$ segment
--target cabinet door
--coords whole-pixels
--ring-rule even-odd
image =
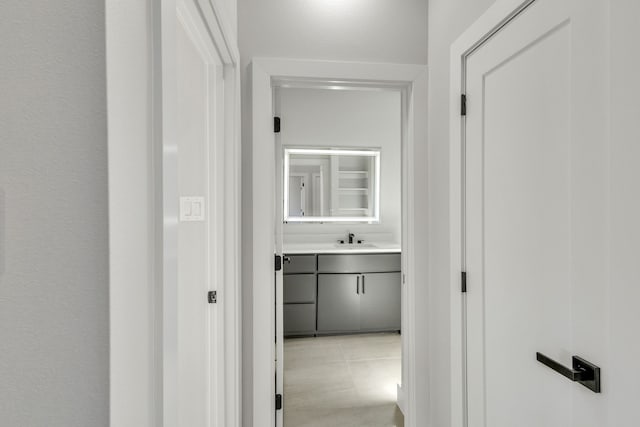
[[[360,327],[360,299],[359,282],[362,276],[358,274],[318,274],[318,332],[338,332],[357,331]]]
[[[316,304],[284,304],[283,309],[283,327],[285,336],[298,335],[314,334],[316,329]]]
[[[400,273],[371,273],[363,275],[361,283],[360,304],[360,326],[362,330],[400,330],[401,316],[401,288],[401,277]]]
[[[316,303],[316,278],[315,274],[296,274],[294,275],[284,275],[283,280],[283,300],[284,304],[293,303]]]

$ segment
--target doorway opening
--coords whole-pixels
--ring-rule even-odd
[[[332,86],[348,89],[397,90],[401,97],[401,192],[402,216],[400,273],[401,277],[401,334],[402,380],[396,389],[397,403],[403,414],[406,426],[415,427],[428,424],[428,407],[415,403],[428,401],[429,332],[426,305],[428,288],[415,283],[425,283],[428,277],[427,258],[428,246],[426,237],[428,228],[426,188],[428,155],[426,118],[427,114],[427,67],[418,65],[256,58],[250,64],[252,109],[251,120],[251,148],[246,152],[252,174],[251,180],[244,182],[251,208],[244,212],[250,225],[243,235],[243,261],[250,274],[244,275],[247,315],[245,326],[245,379],[247,384],[245,397],[247,417],[279,427],[283,425],[283,414],[289,402],[284,394],[283,369],[283,291],[282,270],[278,271],[279,259],[283,254],[282,240],[276,241],[276,235],[282,235],[282,216],[277,221],[276,200],[281,200],[284,182],[276,182],[277,173],[284,165],[276,145],[278,122],[273,116],[277,108],[274,95],[274,88],[308,88]],[[359,220],[365,223],[375,220],[375,212],[370,215],[368,201],[366,206],[363,198],[356,197],[360,206],[347,206],[361,210]],[[348,245],[350,240],[357,243],[357,232],[350,231],[342,237]],[[353,286],[354,296],[358,291],[362,275],[355,274]],[[364,292],[368,292],[373,283],[364,276]],[[280,127],[283,133],[288,121],[284,116]],[[388,266],[392,259],[377,264]],[[333,219],[327,218],[322,221],[328,223]],[[276,256],[274,275],[274,252]]]
[[[397,404],[397,392],[402,382],[401,296],[402,292],[402,139],[403,91],[398,88],[341,85],[317,82],[311,84],[284,82],[273,86],[274,112],[280,125],[275,137],[276,159],[275,242],[284,260],[282,272],[276,274],[276,387],[283,391],[283,414],[275,420],[285,426],[327,426],[331,425],[404,426],[404,418]]]

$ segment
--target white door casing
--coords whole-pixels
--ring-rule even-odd
[[[463,173],[451,183],[462,183],[461,245],[451,244],[462,251],[452,258],[467,275],[467,297],[454,296],[454,309],[459,306],[467,314],[457,320],[462,330],[462,357],[453,370],[462,369],[462,419],[453,416],[454,424],[473,427],[542,426],[605,426],[604,397],[568,380],[535,360],[538,351],[571,368],[571,356],[578,355],[602,367],[606,365],[605,301],[607,264],[606,233],[607,186],[606,165],[607,93],[606,88],[605,1],[539,0],[526,3],[506,25],[463,55],[462,84],[467,97],[466,116],[460,132],[453,132],[462,141],[455,169]]]
[[[276,313],[276,295],[281,295],[280,282],[273,275],[273,251],[281,251],[281,243],[276,242],[273,234],[276,213],[275,200],[282,200],[279,193],[282,183],[275,183],[276,169],[282,167],[278,160],[281,147],[273,132],[273,116],[277,103],[273,95],[273,86],[287,82],[302,83],[339,81],[341,85],[394,88],[402,91],[403,224],[402,241],[404,284],[402,289],[403,369],[402,387],[398,389],[398,403],[404,412],[407,427],[427,426],[428,406],[415,403],[427,401],[428,364],[426,311],[419,308],[427,299],[427,286],[416,286],[417,277],[427,277],[426,263],[415,261],[427,259],[427,241],[417,236],[427,236],[427,222],[424,217],[427,207],[426,198],[418,191],[426,180],[427,143],[426,137],[427,73],[426,67],[418,65],[272,59],[257,58],[250,65],[252,98],[252,167],[253,175],[250,186],[252,205],[249,243],[245,249],[244,257],[252,260],[252,272],[244,281],[251,298],[252,318],[250,327],[251,353],[247,355],[251,365],[246,367],[249,374],[246,383],[252,385],[250,406],[245,412],[247,419],[273,426],[281,424],[281,410],[274,416],[275,406],[274,391],[282,389],[281,376],[276,377],[276,361],[281,353],[273,339],[283,320]],[[276,163],[265,162],[269,158],[276,158]],[[277,389],[274,385],[274,378],[278,378]]]

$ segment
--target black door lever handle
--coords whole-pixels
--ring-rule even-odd
[[[578,382],[596,393],[601,393],[600,380],[600,368],[597,366],[579,357],[575,356],[572,357],[572,361],[573,369],[567,367],[538,352],[536,354],[536,360],[564,376],[574,382]]]

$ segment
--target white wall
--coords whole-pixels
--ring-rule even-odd
[[[216,5],[219,12],[223,17],[223,22],[229,25],[230,34],[237,35],[238,24],[237,19],[238,19],[237,0],[211,0]],[[237,38],[233,42],[237,42]]]
[[[449,134],[450,46],[467,27],[473,23],[495,0],[429,0],[429,54],[428,59],[430,76],[429,93],[429,215],[429,263],[430,299],[429,310],[431,322],[431,362],[430,389],[438,391],[431,394],[430,409],[432,426],[450,426],[450,341],[449,330],[450,320],[449,255]]]
[[[107,140],[104,1],[44,0],[3,0],[0,4],[0,186],[0,424],[4,426],[107,426],[109,398],[107,163]]]
[[[238,15],[239,43],[242,61],[243,141],[243,277],[251,277],[253,261],[250,250],[252,196],[250,184],[252,180],[251,161],[251,101],[250,97],[251,89],[247,76],[247,66],[253,57],[276,57],[357,61],[412,63],[425,64],[427,59],[427,0],[269,0],[238,0]],[[251,353],[252,332],[250,326],[252,322],[252,289],[243,287],[243,388],[244,426],[252,426],[251,411],[252,404]]]
[[[283,146],[307,146],[317,148],[327,147],[364,148],[379,148],[381,152],[381,180],[380,224],[305,224],[287,223],[283,228],[285,242],[309,241],[309,237],[318,239],[313,241],[327,241],[337,235],[344,238],[350,231],[368,240],[374,239],[378,236],[385,241],[400,242],[401,226],[401,93],[396,91],[340,90],[286,88],[278,90],[282,131],[281,138]]]
[[[152,113],[152,44],[152,8],[148,2],[124,2],[108,0],[106,4],[107,24],[108,123],[109,129],[109,159],[113,172],[109,174],[110,240],[110,306],[119,309],[110,315],[110,420],[112,426],[127,426],[152,427],[160,421],[161,407],[153,402],[161,397],[155,393],[154,388],[162,372],[156,361],[161,342],[155,339],[157,314],[154,308],[157,296],[155,271],[152,267],[155,255],[153,243],[154,225],[150,219],[155,215],[156,203],[153,179],[154,145],[153,132],[150,128]],[[135,210],[123,212],[121,206],[136,206]]]

